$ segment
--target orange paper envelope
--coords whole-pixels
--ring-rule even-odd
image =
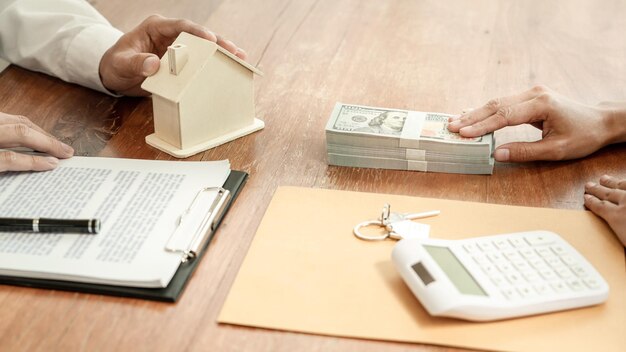
[[[289,187],[280,187],[274,195],[220,315],[219,322],[316,334],[443,345],[480,349],[516,351],[626,351],[626,278],[624,248],[604,222],[590,212],[500,205],[403,196]],[[599,272],[610,285],[608,302],[597,306],[496,322],[476,323],[428,315],[397,273],[390,258],[394,240],[370,242],[357,239],[351,231],[358,222],[378,217],[384,203],[390,203],[393,211],[401,212],[442,211],[439,216],[419,220],[432,226],[430,236],[434,238],[456,239],[486,235],[544,229],[556,232],[578,250]]]

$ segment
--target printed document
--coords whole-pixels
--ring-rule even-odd
[[[57,169],[45,172],[9,172],[0,174],[0,217],[28,218],[101,219],[100,234],[57,234],[0,232],[0,275],[75,281],[137,287],[166,287],[181,263],[182,253],[165,250],[168,241],[177,228],[181,214],[186,211],[200,190],[209,187],[222,187],[230,172],[228,160],[211,162],[181,162],[85,157],[75,157],[61,161]],[[201,205],[208,210],[217,192]]]

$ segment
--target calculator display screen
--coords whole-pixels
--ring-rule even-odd
[[[484,291],[471,275],[465,267],[458,259],[449,248],[429,245],[422,245],[426,250],[461,293],[471,295],[487,296],[486,292]]]

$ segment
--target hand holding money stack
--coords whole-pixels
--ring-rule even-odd
[[[337,103],[326,126],[326,134],[328,161],[330,165],[434,172],[472,174],[492,174],[494,163],[492,156],[494,141],[492,134],[474,138],[465,138],[456,133],[449,132],[447,128],[448,120],[452,115],[351,105]]]

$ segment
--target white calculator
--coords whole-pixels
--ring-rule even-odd
[[[443,316],[475,321],[486,321],[512,318],[600,304],[608,298],[609,288],[606,282],[589,262],[569,244],[555,233],[546,231],[534,231],[457,240],[422,239],[403,239],[395,245],[392,255],[393,262],[406,283],[427,311],[434,316]]]

